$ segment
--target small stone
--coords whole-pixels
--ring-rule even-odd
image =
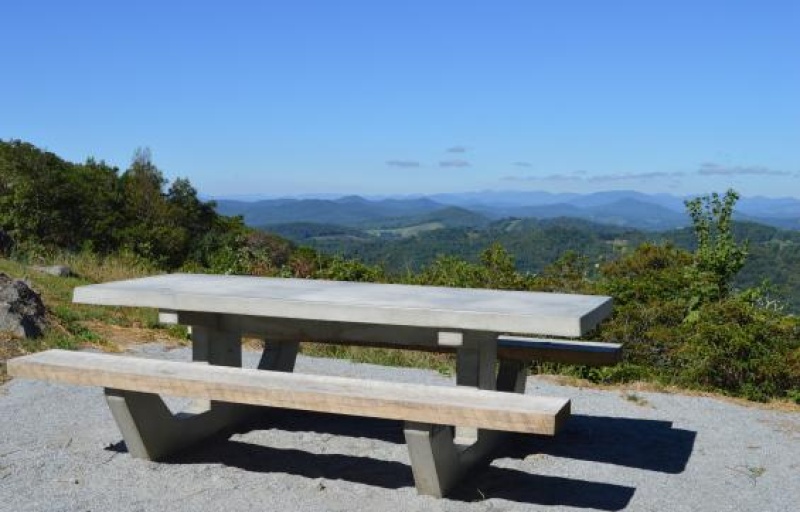
[[[32,266],[31,268],[36,271],[59,277],[69,277],[74,275],[70,267],[63,265],[54,265],[52,266]]]

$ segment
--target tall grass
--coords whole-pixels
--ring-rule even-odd
[[[27,266],[36,266],[64,265],[70,267],[74,274],[87,282],[98,283],[128,279],[163,273],[156,266],[144,259],[129,252],[123,252],[110,255],[100,255],[87,251],[77,253],[58,250],[40,250],[34,254],[28,253],[19,253],[14,255],[14,261]]]
[[[124,254],[103,257],[86,252],[74,253],[59,251],[42,252],[35,256],[17,253],[18,259],[0,258],[0,271],[14,278],[26,281],[32,289],[40,295],[46,307],[48,328],[43,337],[36,339],[21,339],[4,333],[0,340],[0,379],[4,378],[4,361],[10,357],[51,348],[75,348],[87,345],[104,348],[115,348],[104,336],[94,330],[93,326],[100,324],[151,329],[159,327],[157,312],[151,309],[96,306],[72,303],[73,290],[76,286],[145,276],[159,273],[156,268],[135,256]],[[53,276],[33,269],[38,265],[67,265],[75,275],[68,277]]]

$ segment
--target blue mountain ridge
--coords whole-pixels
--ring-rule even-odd
[[[683,202],[688,198],[665,194],[649,194],[628,190],[620,190],[583,194],[556,194],[539,191],[489,191],[441,194],[426,196],[373,198],[351,195],[334,198],[285,198],[248,201],[218,199],[217,206],[219,213],[226,215],[242,215],[246,223],[253,226],[264,226],[297,222],[335,224],[351,227],[369,227],[413,225],[424,218],[437,220],[447,227],[449,218],[459,217],[458,224],[463,226],[466,217],[463,210],[473,211],[476,225],[483,224],[483,219],[573,217],[599,223],[657,231],[688,225],[689,219]],[[737,219],[756,222],[786,229],[800,229],[800,200],[793,198],[775,198],[753,197],[741,199],[737,205]],[[459,210],[446,210],[458,206]]]

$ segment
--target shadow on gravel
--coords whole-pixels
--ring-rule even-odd
[[[448,498],[466,502],[480,501],[484,499],[497,498],[516,502],[550,506],[562,506],[611,511],[621,510],[627,507],[635,492],[635,488],[626,486],[559,477],[533,474],[512,469],[491,466],[461,483]]]
[[[306,432],[323,433],[346,437],[373,439],[395,444],[406,444],[402,429],[403,421],[312,412],[295,410],[276,409],[263,407],[261,413],[256,415],[236,430],[242,432],[253,430],[259,430],[276,429],[289,432]]]
[[[205,448],[184,452],[164,462],[172,464],[221,464],[246,471],[264,473],[284,473],[312,479],[340,480],[389,489],[409,488],[414,486],[411,468],[407,464],[368,457],[338,454],[315,454],[300,450],[275,448],[233,440],[221,439]],[[490,466],[477,472],[458,487],[446,498],[453,501],[471,502],[491,498],[497,498],[518,502],[547,505],[559,505],[612,511],[625,508],[636,490],[630,487],[565,478],[538,475],[513,469]]]
[[[694,447],[696,432],[673,428],[671,422],[631,418],[573,415],[559,434],[555,437],[519,435],[498,454],[498,458],[503,457],[522,459],[531,454],[539,453],[560,457],[599,462],[665,473],[676,474],[684,471]],[[299,411],[277,411],[272,415],[270,410],[250,421],[238,431],[263,430],[272,428],[292,432],[307,432],[324,433],[354,438],[368,438],[396,444],[405,444],[402,428],[402,422],[398,421]]]
[[[534,436],[518,436],[518,440],[504,449],[502,455],[513,458],[524,457],[531,454],[545,454],[553,456],[599,462],[671,474],[677,474],[684,471],[692,453],[697,433],[693,431],[673,428],[671,422],[630,418],[573,415],[559,434],[553,438]]]
[[[534,436],[516,436],[497,454],[497,458],[523,459],[530,455],[539,453],[632,466],[669,472],[680,465],[681,452],[685,453],[687,460],[694,440],[694,432],[688,439],[678,430],[671,429],[668,422],[575,416],[563,433],[554,439]],[[166,460],[166,464],[221,464],[250,472],[290,474],[312,479],[341,480],[388,489],[414,487],[411,469],[408,464],[369,457],[340,454],[315,454],[300,450],[275,448],[226,438],[230,432],[208,440],[203,447],[189,449]],[[517,502],[544,505],[556,505],[614,511],[625,508],[636,491],[633,487],[537,474],[510,468],[503,468],[492,465],[476,472],[453,491],[447,499],[465,502],[496,498]],[[294,432],[316,432],[356,438],[365,438],[403,444],[402,422],[298,411],[281,411],[280,415],[265,413],[235,430],[239,432],[274,429]],[[118,452],[127,450],[121,442],[106,448]],[[652,454],[639,451],[655,450]]]

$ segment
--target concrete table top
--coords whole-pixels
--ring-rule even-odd
[[[574,337],[581,336],[594,327],[611,313],[612,298],[603,296],[438,287],[238,276],[189,274],[172,274],[77,287],[74,291],[73,302],[87,304],[159,308],[163,310],[184,311],[369,324],[422,327],[446,330],[468,330],[515,334],[533,334]]]

